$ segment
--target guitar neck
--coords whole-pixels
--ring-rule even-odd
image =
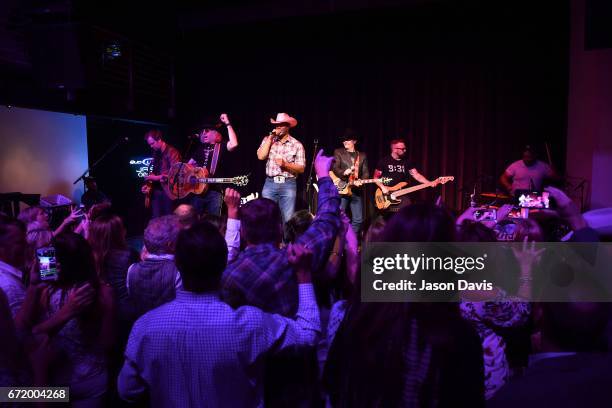
[[[367,184],[379,182],[382,182],[382,179],[360,179],[359,182],[360,180],[362,184]],[[354,184],[354,181],[353,182]]]
[[[428,182],[430,183],[425,183],[415,186],[403,189],[393,192],[392,193],[394,197],[399,197],[406,194],[426,188],[434,186],[434,182]]]
[[[231,178],[198,178],[197,181],[198,183],[213,184],[233,184],[235,179]]]

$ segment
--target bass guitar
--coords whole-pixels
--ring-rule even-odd
[[[425,188],[434,187],[439,184],[444,184],[455,179],[453,176],[443,176],[445,177],[440,177],[433,181],[406,188],[407,184],[406,182],[401,182],[392,187],[389,188],[389,193],[384,194],[379,187],[375,193],[375,204],[378,209],[383,210],[387,209],[391,206],[396,206],[400,204],[402,200],[398,197],[400,197]]]
[[[372,179],[350,179],[347,181],[343,180],[334,174],[336,173],[330,170],[329,174],[340,195],[347,196],[352,196],[352,188],[358,180],[362,184],[366,184],[375,183],[379,182],[386,185],[391,181],[391,178],[386,177],[382,178]]]
[[[245,186],[249,183],[248,175],[244,175],[230,178],[209,178],[209,171],[204,167],[198,167],[185,163],[175,163],[171,168],[167,176],[162,179],[162,187],[167,196],[173,200],[183,198],[190,193],[197,194],[203,194],[208,190],[209,184],[232,184],[238,186]]]

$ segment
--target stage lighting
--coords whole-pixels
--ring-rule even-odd
[[[104,59],[107,60],[114,60],[120,58],[122,55],[122,47],[120,43],[118,42],[112,42],[107,44],[104,50]]]

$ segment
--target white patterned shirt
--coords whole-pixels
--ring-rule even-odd
[[[284,159],[287,162],[305,166],[305,151],[303,145],[296,139],[289,135],[288,134],[286,140],[282,142],[280,141],[273,142],[271,146],[266,164],[266,174],[268,177],[283,176],[289,178],[294,178],[297,176],[290,172],[284,170],[276,163],[275,159],[280,158]],[[260,149],[266,142],[266,138],[261,142]]]
[[[220,300],[217,293],[200,294],[186,291],[177,291],[176,299],[143,315],[134,325],[125,352],[125,361],[118,380],[118,392],[123,399],[133,401],[148,390],[151,406],[156,407],[244,407],[263,406],[263,366],[265,354],[294,346],[313,346],[320,330],[319,314],[312,284],[301,284],[299,288],[299,305],[295,320],[277,315],[268,314],[254,307],[246,306],[234,309]]]

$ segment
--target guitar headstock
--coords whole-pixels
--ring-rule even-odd
[[[443,177],[439,177],[434,181],[435,185],[441,184],[445,184],[450,181],[454,181],[454,176],[441,176]]]
[[[230,180],[232,180],[232,184],[242,187],[248,185],[249,182],[248,175],[243,175],[241,176],[234,177]]]
[[[385,185],[389,184],[392,180],[392,178],[388,177],[384,177],[380,179],[380,182]]]
[[[240,204],[243,205],[250,201],[254,200],[258,198],[259,198],[259,193],[255,192],[257,193],[252,193],[250,194],[245,197],[241,197],[240,200]]]

